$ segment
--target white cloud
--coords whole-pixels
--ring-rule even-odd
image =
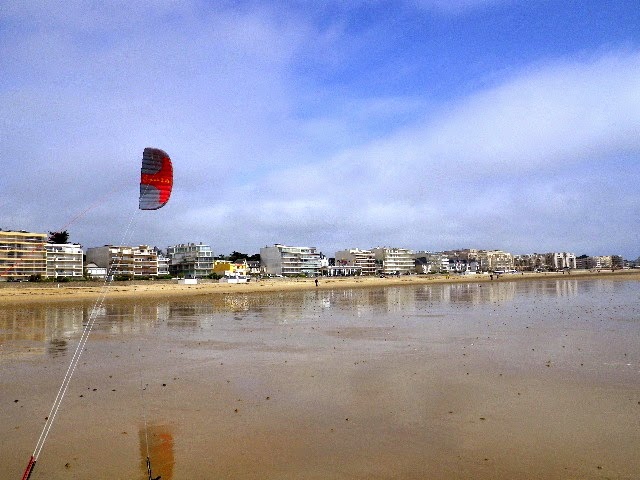
[[[596,211],[605,216],[606,207],[580,193],[574,186],[601,182],[593,167],[609,160],[640,153],[640,55],[632,52],[612,54],[588,61],[559,63],[533,68],[487,91],[480,92],[430,116],[428,120],[359,147],[352,147],[317,164],[282,169],[263,179],[261,191],[292,201],[300,197],[325,199],[325,214],[349,218],[355,231],[361,229],[375,236],[377,231],[388,232],[389,240],[416,246],[435,238],[429,231],[454,231],[471,241],[485,230],[491,231],[484,236],[496,243],[484,247],[498,247],[524,224],[567,225],[567,219]],[[424,231],[426,240],[414,239],[403,230],[387,231],[399,226],[403,214],[407,223],[430,225]],[[566,184],[574,185],[562,192],[557,189]],[[596,215],[591,221],[603,222]]]
[[[171,203],[156,213],[138,216],[133,242],[159,244],[196,241],[210,242],[216,251],[254,250],[274,242],[315,245],[330,253],[337,247],[391,245],[425,248],[473,247],[527,249],[541,243],[551,246],[557,238],[580,246],[586,230],[575,219],[590,214],[590,223],[606,228],[610,209],[631,219],[618,230],[616,244],[637,249],[638,219],[630,214],[638,197],[630,185],[640,180],[637,159],[640,152],[640,52],[616,51],[597,57],[539,63],[464,98],[447,98],[439,104],[416,93],[356,91],[349,81],[325,81],[341,63],[357,62],[377,23],[359,39],[338,20],[329,19],[324,29],[298,12],[249,4],[230,9],[193,2],[102,4],[71,3],[64,12],[51,2],[12,3],[1,13],[5,34],[0,33],[0,71],[9,72],[0,79],[0,156],[4,170],[0,180],[0,228],[55,229],[111,190],[114,194],[74,223],[71,236],[89,246],[118,241],[112,234],[135,208],[139,157],[144,146],[164,147],[174,159],[176,185]],[[496,2],[424,2],[422,8],[466,10]],[[594,195],[582,186],[596,183],[617,193]],[[602,245],[615,239],[611,232],[593,239]],[[616,183],[605,167],[609,162],[623,181]]]

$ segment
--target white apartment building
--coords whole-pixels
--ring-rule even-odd
[[[161,251],[157,250],[158,276],[165,276],[170,275],[169,265],[170,261],[169,257],[164,255]]]
[[[576,267],[576,257],[574,253],[559,252],[546,253],[546,264],[553,269],[557,270],[566,269],[564,268],[575,269]]]
[[[134,277],[153,277],[158,276],[158,255],[155,249],[146,245],[142,245],[133,248],[134,273]]]
[[[415,270],[415,261],[412,250],[400,248],[381,247],[377,247],[370,250],[374,253],[378,271],[385,275],[404,274],[413,273]]]
[[[5,281],[9,279],[24,280],[28,280],[31,275],[37,275],[46,276],[46,252],[45,247],[47,234],[22,231],[0,231],[0,281]]]
[[[589,258],[593,259],[592,260],[592,264],[593,266],[592,268],[600,269],[611,268],[613,265],[613,257],[611,256],[594,256]]]
[[[368,250],[361,250],[357,248],[353,248],[351,249],[339,251],[335,253],[335,267],[357,267],[359,270],[361,275],[375,275],[376,271],[376,264],[374,251]]]
[[[509,271],[514,269],[514,259],[512,254],[510,253],[499,250],[478,250],[476,259],[479,264],[479,269],[482,271]]]
[[[142,277],[158,276],[158,270],[157,254],[155,250],[146,245],[136,246],[138,247],[106,245],[101,247],[94,247],[87,249],[86,256],[87,263],[93,263],[99,267],[107,269],[109,276]]]
[[[84,274],[83,255],[82,245],[69,243],[65,244],[50,244],[45,244],[46,256],[46,276],[49,278],[83,278]]]
[[[104,267],[100,267],[92,262],[87,262],[84,267],[86,271],[86,277],[95,280],[99,279],[103,279],[102,280],[106,278],[108,269]]]
[[[316,247],[303,247],[287,246],[280,244],[276,244],[271,247],[267,246],[260,249],[260,258],[261,264],[266,274],[288,276],[296,276],[300,275],[313,276],[320,276],[322,268],[322,261],[320,253],[318,253]]]
[[[186,244],[179,244],[167,247],[167,255],[169,258],[169,270],[172,275],[187,278],[204,278],[213,273],[214,259],[213,251],[210,246],[202,243],[190,243]]]

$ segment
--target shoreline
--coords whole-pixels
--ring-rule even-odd
[[[640,270],[625,270],[592,272],[587,270],[580,270],[569,273],[560,272],[504,274],[497,279],[484,274],[470,275],[415,275],[381,278],[376,276],[360,277],[320,277],[317,288],[313,278],[303,278],[263,279],[244,284],[234,284],[220,283],[214,280],[201,280],[197,285],[178,285],[175,280],[114,282],[107,284],[103,282],[84,282],[29,284],[0,284],[0,305],[26,303],[51,303],[93,301],[104,296],[105,300],[155,299],[162,298],[176,299],[208,295],[266,293],[305,290],[316,290],[418,285],[472,283],[499,283],[528,280],[563,279],[593,279],[640,280]]]

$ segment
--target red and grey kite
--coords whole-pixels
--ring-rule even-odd
[[[168,201],[171,194],[173,183],[173,173],[171,160],[167,153],[162,150],[154,148],[145,148],[143,154],[141,173],[140,189],[139,208],[143,210],[155,210],[164,206]]]

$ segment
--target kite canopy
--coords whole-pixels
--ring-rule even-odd
[[[173,173],[171,160],[167,153],[162,150],[154,148],[145,148],[143,154],[141,173],[140,189],[139,208],[143,210],[155,210],[164,206],[168,201],[171,194],[173,182]]]

